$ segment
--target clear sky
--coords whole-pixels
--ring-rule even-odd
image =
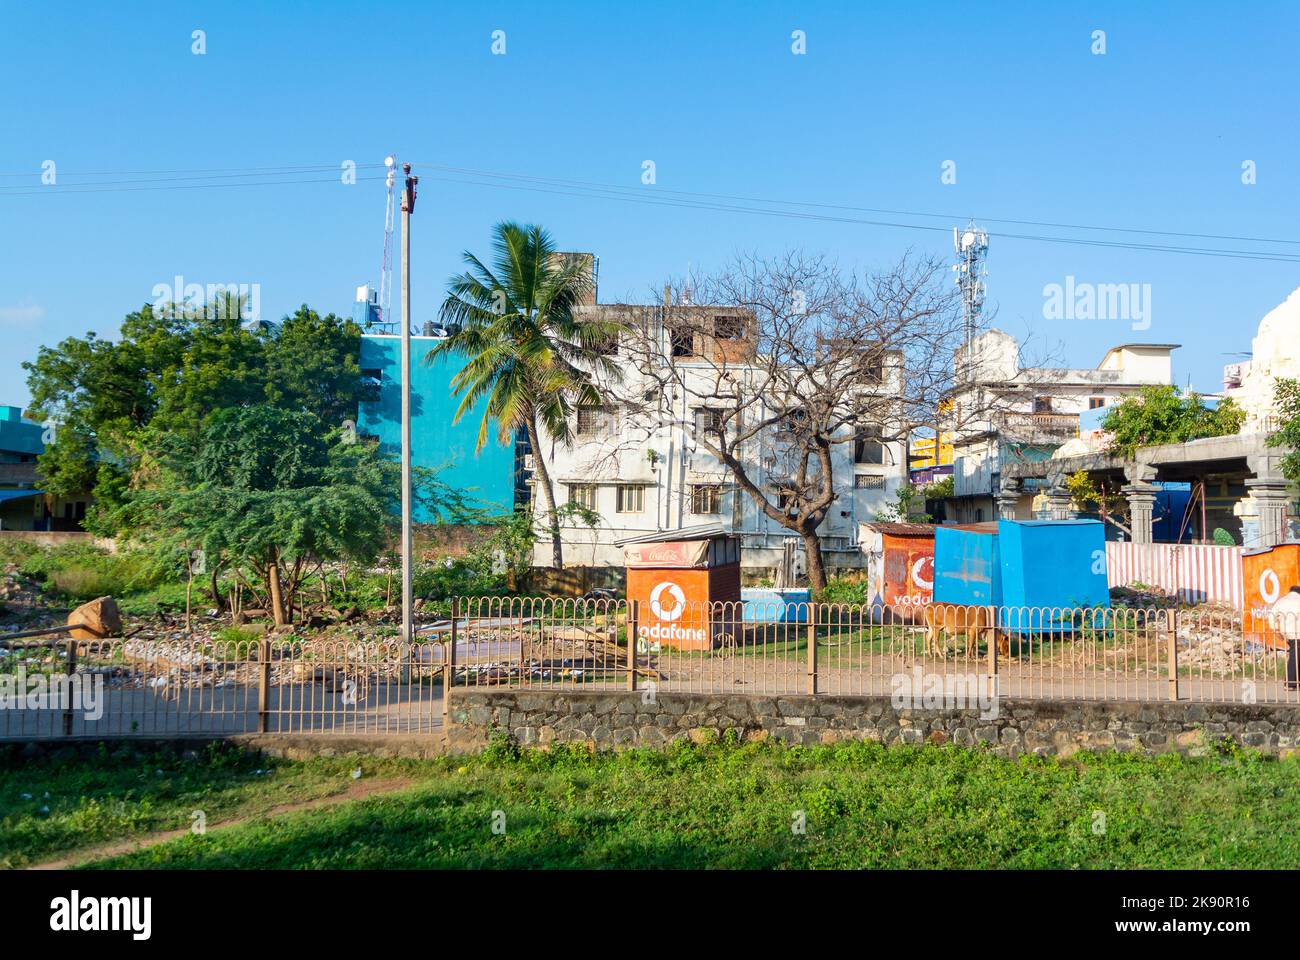
[[[792,245],[830,253],[847,265],[889,264],[908,248],[950,257],[950,233],[674,207],[442,182],[432,164],[615,184],[658,198],[673,190],[941,214],[937,219],[790,207],[835,216],[951,227],[974,217],[1300,240],[1300,125],[1295,66],[1300,34],[1300,3],[659,3],[135,3],[53,5],[5,0],[0,18],[0,403],[27,403],[22,363],[42,344],[91,330],[110,337],[124,314],[153,299],[153,288],[181,274],[190,283],[260,283],[262,315],[273,320],[303,303],[348,313],[356,285],[379,278],[385,197],[381,179],[342,184],[342,162],[377,163],[392,151],[423,173],[414,234],[413,319],[430,319],[464,248],[487,253],[490,225],[504,218],[546,224],[562,247],[600,255],[602,299],[641,298],[670,275],[718,266],[736,251],[778,252]],[[1216,390],[1222,365],[1248,349],[1259,318],[1300,283],[1300,265],[1010,239],[1006,232],[1300,254],[1300,245],[1069,231],[989,221],[988,298],[1000,326],[1075,366],[1094,366],[1111,343],[1181,342],[1174,364],[1179,382]],[[1045,318],[1044,286],[1076,282],[1150,284],[1150,327],[1137,332],[1128,321]],[[241,186],[159,190],[161,171],[280,169],[317,165],[325,170],[281,175],[329,182],[251,186],[249,176],[204,180]],[[54,160],[57,185],[41,185],[42,163]],[[643,161],[654,161],[657,184],[642,185]],[[77,194],[74,185],[99,182],[115,189]],[[792,53],[793,31],[804,31],[806,54]],[[1243,162],[1254,161],[1256,183],[1243,185]],[[496,30],[505,31],[505,55],[491,52]],[[955,163],[956,183],[942,183],[945,160]],[[204,30],[206,52],[195,55],[193,31]],[[1105,54],[1093,53],[1095,30],[1105,31]]]

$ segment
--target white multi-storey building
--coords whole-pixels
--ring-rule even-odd
[[[544,435],[533,457],[545,456],[557,499],[587,508],[564,518],[563,531],[566,566],[623,566],[623,552],[615,543],[634,536],[719,523],[742,538],[742,568],[749,579],[772,576],[783,563],[799,569],[801,539],[762,511],[738,484],[725,464],[706,450],[699,437],[722,415],[709,399],[717,390],[720,360],[725,366],[726,382],[738,389],[746,422],[761,423],[790,405],[772,407],[781,400],[745,388],[761,378],[752,355],[752,315],[738,308],[677,304],[667,307],[591,304],[578,309],[604,312],[636,324],[652,323],[663,341],[662,362],[674,364],[671,377],[650,369],[624,343],[616,347],[625,376],[616,393],[639,401],[578,408],[571,447]],[[873,519],[896,499],[899,486],[907,481],[906,428],[899,424],[864,423],[844,442],[831,445],[835,499],[819,529],[822,557],[828,572],[860,567],[864,558],[857,541],[859,521]],[[782,463],[782,429],[776,423],[743,445],[745,474],[775,497]],[[903,390],[903,372],[889,358],[881,364],[879,379],[860,388],[884,394]],[[693,335],[683,337],[663,323],[663,310],[692,318]],[[544,535],[535,548],[535,564],[550,565],[551,545]],[[533,493],[533,510],[542,513],[541,498]]]
[[[1017,339],[999,330],[988,330],[955,354],[956,387],[951,391],[948,412],[954,437],[954,493],[948,518],[964,523],[998,519],[996,504],[1002,464],[1049,459],[1063,444],[1079,436],[1080,414],[1106,406],[1149,385],[1173,384],[1171,353],[1178,344],[1123,344],[1110,348],[1096,369],[1022,367]],[[1022,493],[1015,512],[1019,518],[1031,518],[1035,490]]]

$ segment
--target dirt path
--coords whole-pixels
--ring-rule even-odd
[[[215,832],[256,820],[307,810],[325,808],[385,793],[397,792],[418,782],[412,778],[394,778],[383,780],[360,780],[350,783],[342,793],[303,802],[280,804],[257,813],[241,816],[208,825],[208,832]],[[86,848],[65,855],[60,858],[30,865],[24,869],[35,870],[63,870],[152,847],[189,834],[190,827],[147,834],[128,839]]]

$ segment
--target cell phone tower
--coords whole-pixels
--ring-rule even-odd
[[[392,257],[395,221],[395,181],[397,160],[395,154],[385,158],[387,196],[383,256],[380,277],[379,292],[379,325],[390,332],[395,328],[391,315],[392,277]]]
[[[962,294],[964,329],[964,342],[968,352],[977,328],[985,297],[987,270],[985,263],[989,240],[987,231],[970,221],[965,229],[954,227],[953,232],[954,248],[957,255],[957,262],[953,267],[956,282]]]

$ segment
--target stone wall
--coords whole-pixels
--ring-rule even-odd
[[[580,743],[596,748],[659,747],[677,739],[710,740],[733,730],[745,740],[774,739],[788,744],[817,745],[848,739],[872,739],[887,743],[985,745],[1004,757],[1024,754],[1067,756],[1079,750],[1202,753],[1215,741],[1231,738],[1239,744],[1273,753],[1288,753],[1300,743],[1300,707],[1240,704],[1001,701],[996,717],[982,717],[979,710],[895,709],[889,698],[677,694],[660,692],[653,697],[637,692],[540,692],[499,689],[453,689],[446,742],[453,751],[482,749],[495,730],[504,731],[520,746],[544,748],[554,743]]]

